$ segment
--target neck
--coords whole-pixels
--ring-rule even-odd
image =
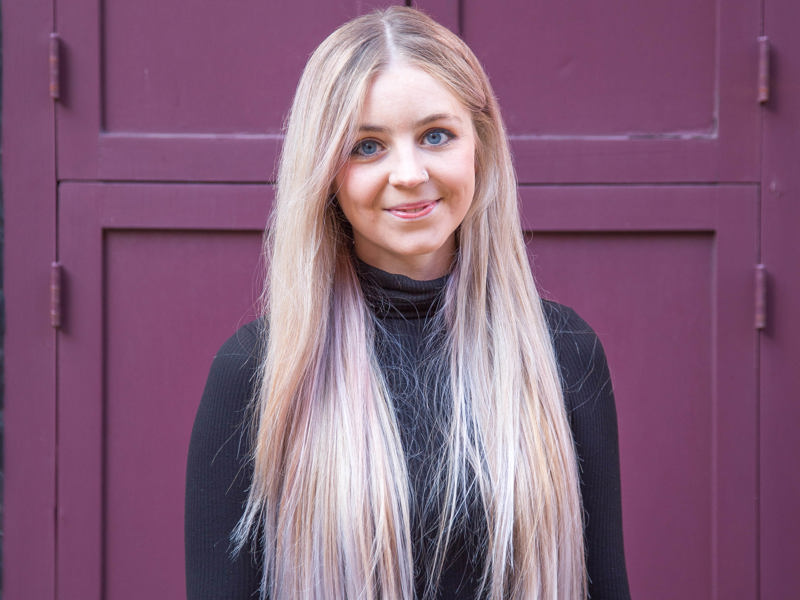
[[[440,278],[446,275],[452,270],[453,253],[437,253],[433,255],[425,255],[405,257],[400,260],[395,260],[390,257],[380,257],[362,256],[356,248],[356,255],[363,263],[391,274],[401,275],[417,281],[428,281]]]

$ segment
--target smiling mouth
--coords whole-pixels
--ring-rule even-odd
[[[431,213],[439,201],[438,199],[431,201],[425,201],[405,204],[385,209],[391,214],[399,218],[408,220],[423,217]]]

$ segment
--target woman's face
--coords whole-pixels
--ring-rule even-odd
[[[475,135],[469,111],[443,85],[423,71],[404,62],[395,62],[376,76],[369,88],[359,126],[359,138],[345,166],[335,179],[337,199],[353,230],[356,255],[366,263],[392,273],[402,274],[420,280],[436,278],[448,273],[455,250],[455,234],[472,202],[475,186]]]

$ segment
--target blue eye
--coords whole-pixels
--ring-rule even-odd
[[[424,137],[424,141],[427,145],[436,146],[442,145],[449,141],[453,137],[450,133],[445,130],[441,129],[435,129],[425,133]]]
[[[369,140],[363,140],[356,145],[352,152],[352,154],[365,157],[373,156],[379,152],[381,148],[381,144],[375,140],[367,139]]]

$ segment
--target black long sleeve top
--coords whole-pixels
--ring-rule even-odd
[[[252,471],[247,434],[248,405],[255,391],[257,369],[263,338],[262,325],[257,320],[240,328],[216,354],[198,410],[190,442],[186,484],[185,535],[187,596],[189,600],[257,598],[261,577],[260,557],[246,551],[232,559],[230,534],[243,512]],[[595,333],[571,308],[545,301],[545,313],[554,343],[569,419],[578,455],[584,512],[586,555],[591,600],[627,600],[629,595],[623,547],[617,425],[611,382],[603,349]],[[377,322],[377,353],[395,408],[408,465],[412,496],[420,496],[431,487],[427,481],[438,438],[430,428],[436,404],[419,398],[426,386],[408,385],[407,369],[424,364],[431,347],[429,323],[447,278],[422,282],[383,272],[362,264],[358,267],[365,295]],[[470,547],[476,538],[463,529],[457,533],[438,587],[440,599],[472,599],[481,564]],[[421,557],[425,551],[425,517],[413,514],[418,594],[426,578]],[[412,497],[412,507],[423,504]]]

